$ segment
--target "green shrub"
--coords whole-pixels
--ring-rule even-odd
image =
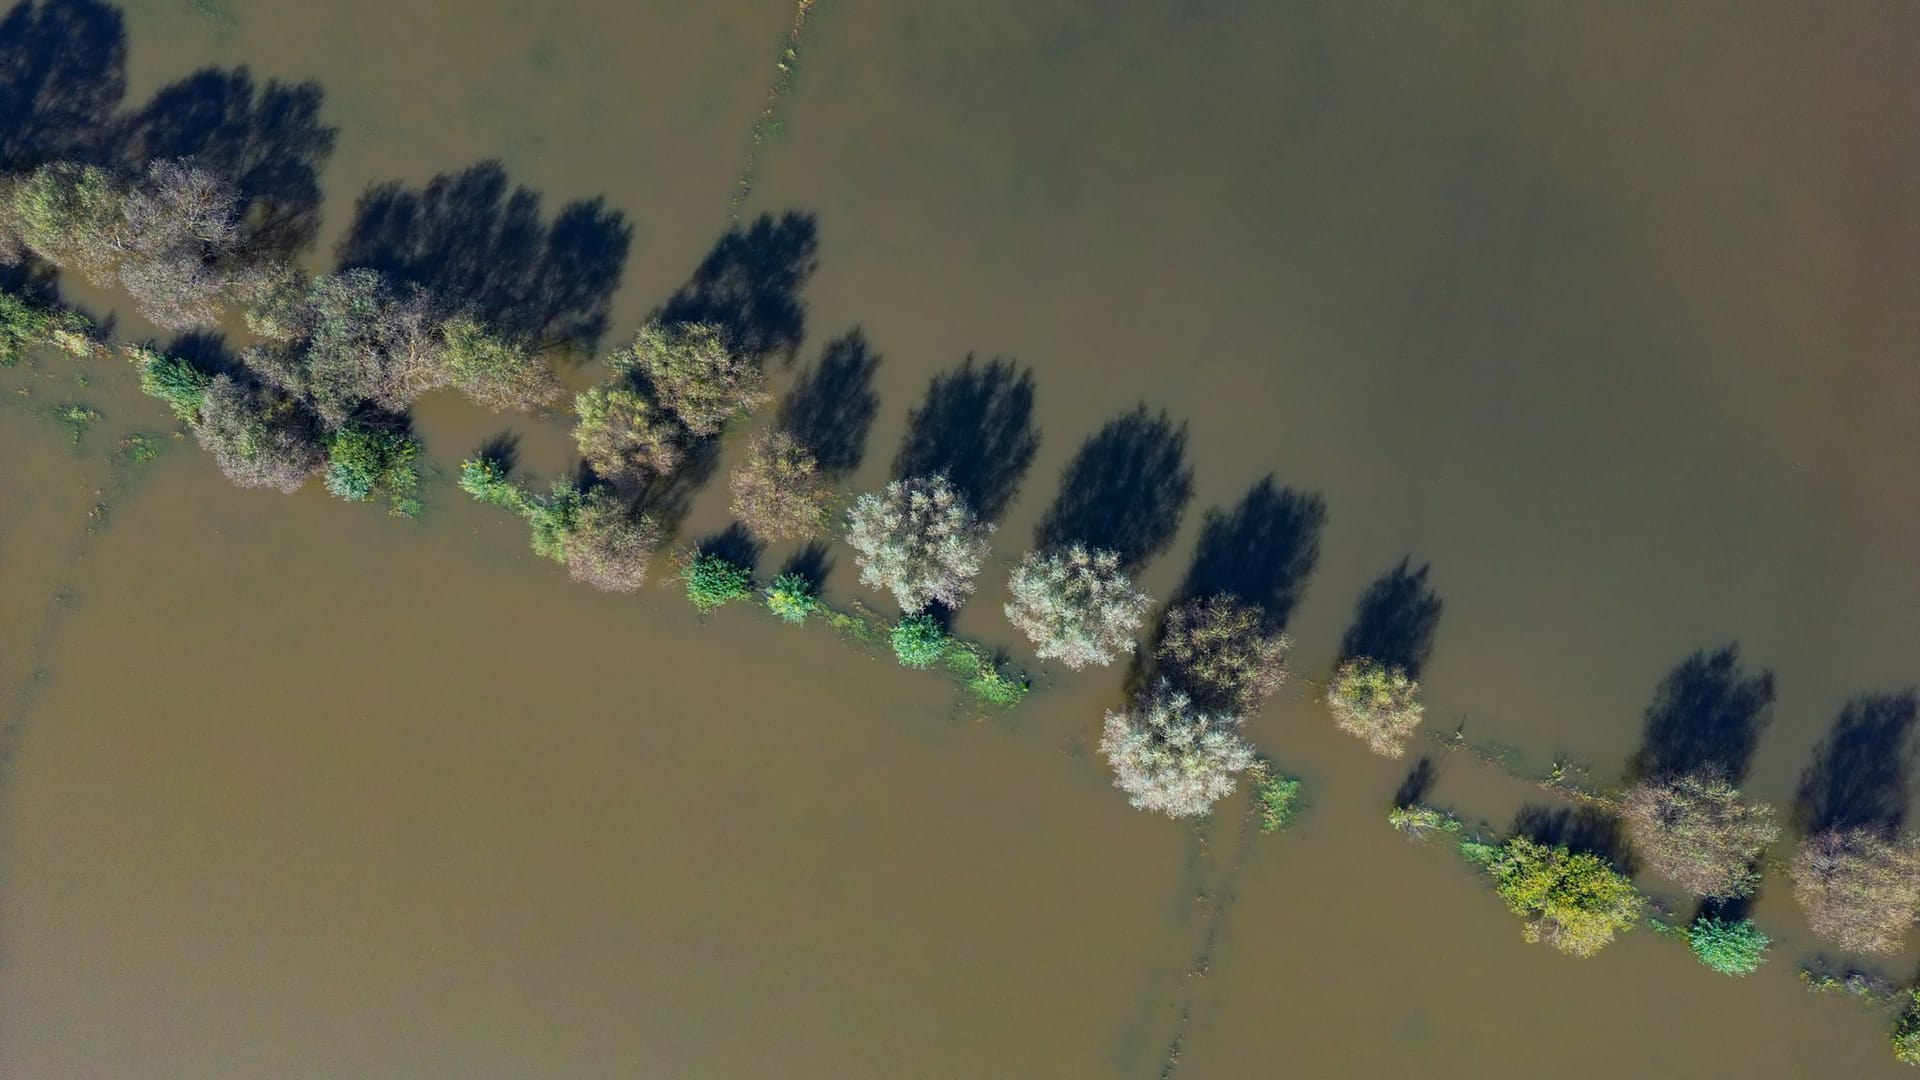
[[[444,361],[447,380],[472,401],[495,411],[511,410],[530,411],[555,400],[562,390],[549,364],[525,343],[494,332],[469,315],[460,313],[447,320],[440,329],[447,353]]]
[[[1698,959],[1709,968],[1726,975],[1739,976],[1752,973],[1763,961],[1771,940],[1749,919],[1731,921],[1712,916],[1701,916],[1686,930],[1686,938]]]
[[[578,523],[579,514],[585,502],[585,493],[569,479],[563,478],[554,482],[549,497],[525,499],[521,513],[528,518],[531,529],[531,544],[535,553],[565,565],[568,558],[568,543]]]
[[[981,702],[998,707],[1010,707],[1019,703],[1029,693],[1030,687],[1025,680],[1004,675],[991,664],[983,662],[967,680],[966,687]]]
[[[1423,707],[1417,700],[1418,684],[1404,669],[1360,656],[1341,663],[1324,696],[1339,729],[1366,741],[1373,752],[1393,759],[1403,755],[1406,741],[1423,718]]]
[[[897,623],[891,633],[891,643],[897,659],[904,666],[916,669],[928,668],[940,660],[945,652],[948,638],[938,622],[931,615],[910,615]]]
[[[750,595],[752,582],[751,570],[717,554],[695,552],[687,561],[683,575],[689,600],[702,612],[709,612],[726,603]]]
[[[212,378],[185,360],[168,356],[144,345],[132,345],[127,348],[128,356],[137,366],[142,392],[163,401],[179,419],[190,423],[197,422]]]
[[[349,501],[368,501],[378,497],[386,499],[393,514],[411,517],[420,513],[421,505],[417,496],[419,443],[406,434],[351,425],[332,433],[327,440],[327,462],[324,481],[329,492]]]
[[[1263,833],[1277,832],[1289,826],[1300,809],[1303,784],[1300,780],[1277,775],[1268,767],[1257,781],[1254,788],[1260,815],[1260,828]]]
[[[1395,808],[1389,815],[1389,823],[1394,827],[1415,837],[1420,837],[1430,830],[1458,833],[1463,829],[1463,823],[1452,814],[1427,806],[1412,805]]]
[[[1507,841],[1487,865],[1499,893],[1513,912],[1527,919],[1525,934],[1528,941],[1545,941],[1569,955],[1591,956],[1612,941],[1615,934],[1632,928],[1644,912],[1645,902],[1630,880],[1593,853],[1575,853],[1563,846],[1549,847],[1524,837],[1515,837]]]
[[[775,616],[789,624],[803,624],[819,605],[814,583],[799,573],[783,573],[777,577],[765,591],[766,603]]]
[[[458,483],[461,489],[480,502],[522,514],[528,513],[529,500],[520,487],[509,479],[505,466],[496,459],[480,456],[462,462]]]
[[[1905,1064],[1920,1065],[1920,987],[1908,992],[1908,1003],[1891,1036],[1892,1046],[1895,1058]]]
[[[55,306],[39,304],[23,296],[0,289],[0,367],[12,367],[33,347],[53,346],[76,355],[84,356],[92,350],[91,323],[76,312]]]

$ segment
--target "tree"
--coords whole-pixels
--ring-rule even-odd
[[[326,443],[328,460],[323,482],[330,493],[349,501],[369,501],[377,497],[385,499],[396,516],[415,517],[422,508],[417,496],[419,443],[408,434],[351,423],[329,435]]]
[[[1488,865],[1499,893],[1512,911],[1527,920],[1524,930],[1527,941],[1546,941],[1561,951],[1583,957],[1595,954],[1619,933],[1631,929],[1645,911],[1645,902],[1630,880],[1593,853],[1576,853],[1563,846],[1549,847],[1525,837],[1513,837],[1495,851]]]
[[[233,283],[233,270],[241,242],[240,199],[231,184],[184,159],[152,161],[145,177],[124,194],[117,246],[122,256],[118,271],[121,284],[135,300],[142,315],[157,325],[180,331],[217,323],[222,299]]]
[[[1392,759],[1403,755],[1406,741],[1423,717],[1423,707],[1417,700],[1418,684],[1402,669],[1362,657],[1348,660],[1339,667],[1326,692],[1325,699],[1339,728],[1366,741],[1373,752]]]
[[[776,617],[790,624],[803,624],[820,606],[816,584],[800,573],[788,572],[778,575],[765,591],[766,605]]]
[[[1758,882],[1757,859],[1779,835],[1772,807],[1745,798],[1723,778],[1713,773],[1644,780],[1629,790],[1623,799],[1622,814],[1637,850],[1642,853],[1650,867],[1701,898],[1727,899],[1750,895]]]
[[[1106,712],[1100,748],[1116,774],[1115,785],[1128,793],[1130,805],[1178,818],[1206,814],[1214,803],[1232,793],[1234,786],[1233,774],[1251,768],[1257,760],[1253,750],[1239,734],[1239,718],[1226,714],[1205,712],[1194,706],[1190,698],[1163,679],[1141,694],[1128,710]]]
[[[315,278],[308,288],[304,312],[288,306],[277,315],[286,321],[275,328],[302,330],[300,339],[251,348],[242,359],[266,380],[304,399],[329,426],[341,426],[364,401],[393,414],[404,410],[417,396],[446,382],[445,345],[439,333],[440,305],[422,289],[397,292],[382,274],[365,268]]]
[[[629,388],[593,387],[575,396],[576,425],[573,432],[578,450],[598,476],[610,479],[637,479],[671,472],[681,459],[681,429],[643,395]]]
[[[729,476],[733,514],[760,536],[768,540],[785,541],[812,538],[825,528],[835,495],[832,483],[821,473],[815,455],[786,431],[776,430],[758,435],[749,445],[746,461]]]
[[[644,584],[652,557],[660,544],[663,532],[651,516],[634,513],[608,489],[596,488],[586,493],[576,513],[572,528],[564,544],[564,561],[572,578],[602,591],[633,592]]]
[[[1202,600],[1191,600],[1169,611],[1156,655],[1173,676],[1202,705],[1250,714],[1285,682],[1292,641],[1286,634],[1271,631],[1261,610],[1226,594],[1215,594]]]
[[[440,329],[445,343],[445,372],[448,383],[480,406],[496,411],[530,411],[555,401],[562,389],[549,364],[524,342],[492,331],[471,315],[462,313],[449,318]]]
[[[1104,666],[1135,648],[1134,636],[1152,602],[1150,595],[1135,586],[1121,569],[1118,556],[1109,550],[1090,550],[1077,542],[1059,553],[1029,552],[1011,576],[1008,587],[1013,599],[1004,608],[1006,617],[1034,643],[1039,659],[1056,659],[1076,671],[1090,663]]]
[[[85,316],[57,305],[40,303],[24,295],[0,288],[0,367],[12,367],[33,348],[52,346],[76,356],[83,357],[93,352],[92,324]]]
[[[1827,830],[1804,841],[1791,866],[1794,895],[1815,932],[1854,952],[1897,953],[1920,908],[1920,844],[1911,837],[1888,838],[1869,828]]]
[[[917,613],[936,600],[951,608],[959,606],[973,590],[973,582],[988,551],[992,526],[979,521],[961,496],[943,476],[937,475],[890,482],[883,492],[863,494],[849,513],[846,540],[856,550],[861,582],[870,588],[890,590],[904,613]]]
[[[263,487],[292,493],[320,468],[325,458],[317,423],[294,400],[269,390],[245,386],[225,375],[217,375],[207,385],[194,434],[213,456],[220,469],[237,485],[248,488]]]
[[[685,555],[682,573],[689,599],[702,613],[709,612],[726,603],[749,596],[752,588],[752,570],[717,553],[693,551]]]
[[[694,434],[705,438],[719,433],[728,421],[752,410],[768,400],[763,372],[753,363],[734,354],[727,348],[721,328],[704,322],[663,324],[655,319],[641,328],[633,345],[608,357],[606,363],[615,370],[640,376],[656,401]]]
[[[147,345],[126,345],[125,352],[137,368],[142,392],[165,402],[179,420],[193,423],[198,421],[212,377],[185,360],[167,356]]]
[[[56,161],[42,166],[12,185],[4,212],[4,228],[18,243],[53,264],[72,269],[101,285],[105,278],[119,258],[124,216],[125,186],[119,178],[100,167]]]

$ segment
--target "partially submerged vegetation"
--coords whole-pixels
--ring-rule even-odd
[[[1406,742],[1423,718],[1424,708],[1418,700],[1419,685],[1405,670],[1362,656],[1344,662],[1336,672],[1325,693],[1325,700],[1339,729],[1362,739],[1375,754],[1397,759],[1404,754]]]

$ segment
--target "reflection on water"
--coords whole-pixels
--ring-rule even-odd
[[[3,70],[0,142],[9,156],[99,152],[107,115],[194,86],[231,128],[315,79],[332,153],[306,154],[325,195],[311,259],[364,251],[426,274],[445,251],[493,253],[502,297],[541,314],[523,287],[573,205],[586,205],[600,270],[554,305],[622,336],[655,308],[702,312],[771,357],[794,425],[845,435],[830,466],[862,489],[888,476],[892,446],[965,465],[926,425],[1001,356],[1018,365],[981,401],[1022,467],[1000,484],[1002,557],[1032,536],[1122,545],[1156,596],[1233,587],[1286,624],[1302,676],[1322,678],[1345,647],[1424,656],[1432,726],[1615,767],[1734,754],[1755,796],[1853,822],[1905,814],[1905,787],[1845,764],[1888,730],[1920,649],[1920,504],[1901,496],[1914,460],[1920,167],[1915,13],[1883,6],[1433,11],[1321,6],[978,4],[935,11],[843,0],[809,18],[805,72],[760,156],[740,231],[723,233],[744,136],[765,104],[767,52],[794,19],[787,0],[698,5],[336,3],[208,10],[170,0],[129,5],[124,40],[109,9],[53,0],[0,26],[0,50],[58,62]],[[1381,820],[1406,766],[1370,759],[1299,694],[1253,718],[1249,735],[1307,779],[1314,805],[1295,832],[1242,847],[1227,815],[1196,830],[1129,811],[1089,746],[1116,676],[1056,677],[1005,723],[966,723],[934,682],[753,619],[697,619],[665,593],[621,601],[567,586],[505,521],[443,493],[417,528],[325,500],[234,491],[196,454],[167,455],[75,563],[64,549],[90,505],[84,468],[7,412],[1,545],[7,685],[44,666],[0,806],[0,1071],[9,1076],[1149,1075],[1285,1071],[1312,1076],[1892,1075],[1883,1016],[1803,994],[1789,969],[1815,947],[1775,873],[1753,911],[1778,942],[1775,962],[1748,980],[1719,979],[1645,932],[1586,962],[1525,945],[1499,902],[1445,853],[1411,848]],[[1762,671],[1773,722],[1711,709],[1710,748],[1678,740],[1646,699],[1681,657],[1739,639],[1734,704]],[[1507,821],[1535,792],[1451,754],[1418,787],[1471,815]],[[429,398],[418,426],[443,471],[499,428],[497,420]],[[570,467],[563,428],[522,423],[520,453],[542,475]],[[63,584],[82,597],[37,654],[32,620]],[[723,529],[725,495],[708,489],[688,507],[686,537]],[[989,581],[957,629],[1006,641]],[[120,378],[91,392],[112,424],[145,408]],[[804,305],[753,303],[753,276],[805,285]],[[543,245],[497,242],[526,220],[550,230]]]

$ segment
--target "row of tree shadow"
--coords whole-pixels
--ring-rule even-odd
[[[1747,776],[1762,733],[1771,722],[1776,684],[1771,670],[1746,671],[1736,642],[1710,651],[1701,650],[1686,658],[1660,681],[1645,715],[1642,745],[1628,763],[1625,779],[1630,783],[1687,775],[1715,774],[1738,786]],[[1920,714],[1920,699],[1909,689],[1898,693],[1858,695],[1845,703],[1799,779],[1791,811],[1791,823],[1800,835],[1863,828],[1891,838],[1906,822],[1915,752],[1913,733]],[[1614,813],[1598,807],[1558,808],[1529,803],[1517,813],[1511,832],[1600,854],[1629,874],[1637,867],[1621,821]],[[1420,759],[1396,795],[1396,806],[1419,801],[1435,778],[1431,757]]]

